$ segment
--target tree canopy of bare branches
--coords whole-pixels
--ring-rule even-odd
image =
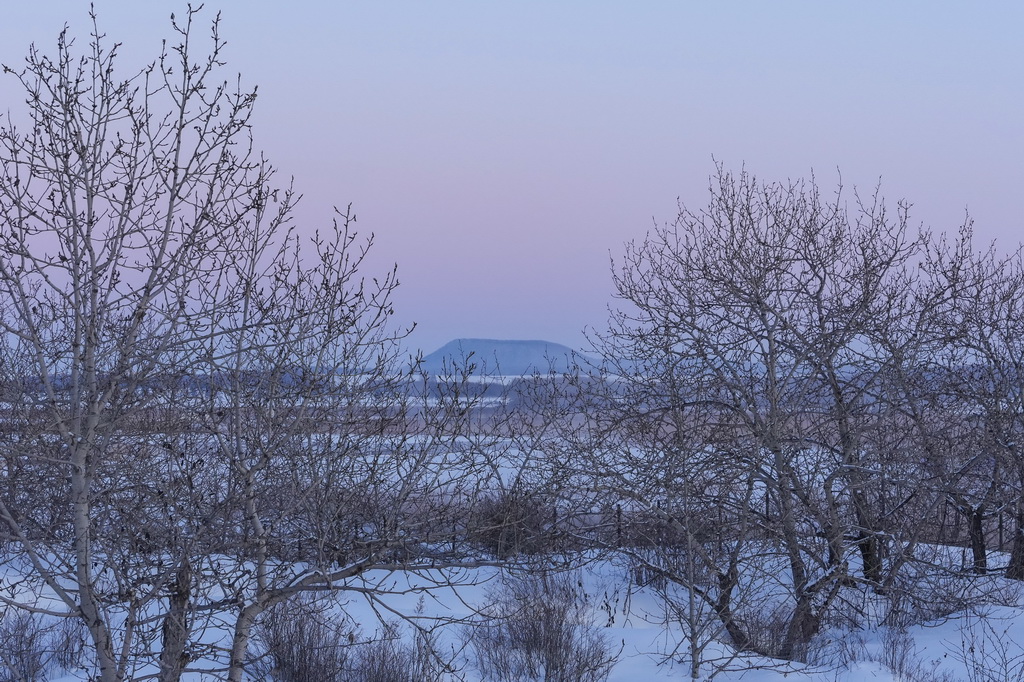
[[[23,89],[25,107],[0,123],[0,360],[3,370],[1,511],[6,563],[23,579],[5,585],[0,597],[7,606],[79,621],[89,634],[90,663],[98,680],[175,679],[194,670],[239,681],[251,654],[251,631],[262,612],[301,593],[347,590],[371,600],[380,597],[394,571],[419,571],[440,585],[453,571],[491,558],[474,544],[464,520],[493,471],[479,455],[484,446],[468,437],[481,425],[457,379],[428,389],[400,354],[405,331],[391,327],[394,270],[365,281],[360,274],[371,241],[356,236],[352,212],[340,211],[314,234],[293,224],[298,195],[254,148],[249,125],[257,92],[226,76],[218,18],[206,25],[192,8],[172,22],[173,37],[153,64],[122,77],[117,45],[103,35],[94,16],[90,40],[80,45],[65,28],[51,57],[33,46],[22,67],[4,69]]]
[[[952,506],[974,523],[975,569],[985,571],[985,528],[996,507],[1019,504],[1016,457],[1016,406],[1013,321],[1020,259],[974,253],[969,224],[952,240],[911,227],[908,205],[887,206],[879,193],[825,196],[813,180],[765,184],[744,171],[734,175],[720,167],[711,183],[709,204],[698,210],[682,207],[675,223],[655,228],[643,241],[629,244],[614,277],[618,300],[608,330],[593,339],[601,361],[585,384],[591,396],[578,453],[588,453],[587,469],[612,500],[663,524],[658,537],[632,536],[627,544],[645,570],[686,586],[689,618],[698,606],[715,617],[734,645],[798,659],[845,588],[857,586],[885,593],[925,541],[941,540],[934,521]],[[790,602],[772,606],[782,620],[782,635],[770,652],[756,642],[744,613],[743,588],[759,581],[743,571],[776,555]],[[697,663],[697,622],[691,619],[691,658]]]

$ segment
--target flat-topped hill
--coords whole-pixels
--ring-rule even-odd
[[[445,362],[463,365],[467,357],[476,367],[476,372],[509,376],[565,371],[573,354],[573,350],[567,346],[542,340],[503,340],[466,338],[453,340],[423,358],[423,369],[429,373],[438,374],[444,371]]]

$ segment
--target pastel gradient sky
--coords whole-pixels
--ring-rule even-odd
[[[700,207],[715,160],[770,181],[807,176],[812,171],[829,192],[838,181],[870,191],[878,181],[890,202],[905,198],[914,204],[912,218],[936,230],[956,230],[969,210],[980,238],[1010,249],[1022,238],[1024,185],[1024,2],[875,1],[725,2],[562,0],[304,1],[221,0],[207,3],[206,18],[221,9],[229,69],[260,90],[255,129],[257,143],[306,196],[299,217],[311,228],[329,217],[331,205],[353,204],[361,231],[376,233],[376,249],[367,276],[397,261],[402,286],[396,301],[400,320],[419,324],[409,343],[428,352],[454,337],[539,338],[581,347],[584,326],[603,327],[612,292],[609,261],[654,224],[673,221],[678,200]],[[83,37],[87,31],[87,4],[81,0],[7,2],[0,25],[0,62],[17,66],[31,41],[50,52],[65,21]],[[96,0],[102,28],[123,45],[123,64],[136,66],[156,55],[171,12],[182,13],[185,3]],[[17,110],[19,99],[10,78],[0,80],[0,108]]]

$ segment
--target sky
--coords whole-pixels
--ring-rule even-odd
[[[955,231],[970,213],[978,239],[1008,251],[1021,241],[1024,174],[1024,3],[920,1],[806,2],[544,0],[308,1],[223,0],[207,2],[201,20],[221,11],[229,72],[260,88],[254,130],[256,143],[305,196],[296,217],[309,232],[330,219],[332,206],[352,205],[361,234],[374,234],[376,246],[363,274],[371,278],[397,262],[401,286],[396,296],[396,317],[402,325],[416,324],[409,346],[429,352],[454,338],[540,339],[585,348],[585,328],[603,329],[613,297],[611,261],[655,225],[673,222],[680,204],[703,207],[716,163],[774,182],[814,175],[823,190],[880,187],[888,202],[912,202],[911,220],[937,231]],[[88,32],[87,4],[81,0],[7,3],[0,29],[0,63],[20,65],[31,42],[50,53],[64,23],[83,38]],[[125,73],[153,59],[170,31],[169,14],[185,12],[185,2],[95,0],[102,30],[121,43]],[[10,76],[0,80],[0,108],[16,110],[20,99]]]

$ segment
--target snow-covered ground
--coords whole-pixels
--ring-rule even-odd
[[[738,655],[726,646],[713,641],[705,648],[702,678],[733,682],[853,682],[866,679],[878,682],[987,682],[1024,680],[1024,609],[1018,584],[990,576],[983,590],[991,602],[949,614],[943,618],[898,629],[858,623],[870,609],[871,595],[854,605],[845,626],[826,627],[812,645],[807,664],[786,663],[758,656]],[[568,574],[583,604],[581,630],[603,637],[616,660],[608,682],[690,679],[685,630],[680,623],[672,623],[661,599],[652,589],[631,584],[622,565],[601,559]],[[518,579],[489,568],[461,574],[465,586],[439,588],[428,579],[399,573],[363,575],[361,586],[389,592],[390,596],[376,600],[367,599],[356,590],[338,593],[336,617],[357,643],[380,638],[391,623],[411,647],[413,629],[396,614],[403,614],[425,624],[438,619],[451,623],[438,629],[434,645],[443,658],[450,660],[458,673],[455,678],[471,682],[487,682],[489,676],[473,667],[472,646],[466,646],[466,625],[478,609],[494,599],[508,581]],[[204,642],[228,641],[231,634],[226,626],[210,628],[203,636]],[[51,672],[53,682],[69,682],[87,679],[86,674]],[[184,678],[192,681],[221,679],[217,675],[193,674]],[[9,585],[18,581],[10,572],[4,578]]]
[[[1024,680],[1024,607],[1020,606],[1020,591],[1014,582],[995,578],[988,581],[1001,586],[1000,599],[1017,601],[1018,605],[980,606],[900,629],[871,626],[852,626],[827,628],[815,641],[807,664],[793,664],[756,656],[738,656],[728,647],[714,642],[706,648],[701,679],[754,682],[853,682],[865,679],[880,682],[987,682]],[[629,582],[620,567],[603,560],[572,574],[574,580],[579,579],[593,631],[601,633],[618,656],[608,682],[691,679],[686,654],[686,635],[679,623],[665,623],[665,608],[654,590],[627,586]],[[454,618],[471,617],[474,608],[486,603],[501,583],[501,576],[493,571],[480,571],[481,583],[458,590],[458,594],[439,592],[422,601],[415,591],[389,601],[399,611],[414,614],[419,603],[422,615]],[[375,612],[367,603],[353,600],[346,605],[348,615],[362,624],[364,636],[373,633],[368,624],[377,622]],[[466,655],[453,657],[467,682],[487,682],[487,677],[473,668]],[[452,627],[439,638],[445,651],[460,649],[460,628]]]

